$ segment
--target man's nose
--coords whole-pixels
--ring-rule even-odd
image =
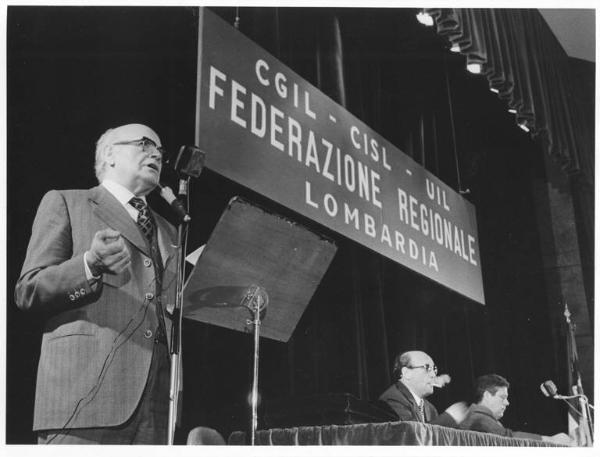
[[[157,161],[160,164],[162,164],[162,155],[159,151],[155,150],[151,151],[148,157],[152,159]]]

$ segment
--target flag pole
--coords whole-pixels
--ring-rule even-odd
[[[564,314],[567,325],[567,344],[569,372],[569,381],[572,385],[570,387],[572,394],[578,396],[578,400],[580,409],[578,412],[581,418],[579,421],[579,432],[581,439],[581,445],[592,445],[593,440],[592,435],[593,425],[589,408],[589,402],[583,391],[581,376],[579,369],[579,363],[575,335],[575,325],[571,319],[571,314],[568,308],[566,300]]]

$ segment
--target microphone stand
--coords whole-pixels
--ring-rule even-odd
[[[572,395],[561,395],[556,392],[556,387],[552,381],[546,381],[539,386],[544,396],[557,400],[561,400],[565,402],[569,408],[582,418],[591,433],[593,430],[593,423],[591,411],[594,407],[584,393],[579,380],[577,384],[572,386]],[[580,410],[577,410],[568,400],[577,400],[579,403]],[[587,430],[585,433],[591,441],[593,440],[592,433],[588,435]]]
[[[589,402],[588,398],[583,393],[581,387],[581,393],[579,393],[580,386],[576,385],[577,386],[573,386],[574,397],[579,397],[578,399],[580,406],[582,419],[584,420],[588,428],[589,433],[589,438],[593,443],[593,423],[591,415],[590,407],[594,408]]]
[[[189,220],[183,220],[178,227],[176,264],[176,296],[173,313],[170,350],[171,356],[170,388],[169,395],[168,439],[168,445],[173,445],[178,412],[179,389],[181,373],[180,371],[181,363],[181,347],[183,291],[185,263],[184,248],[184,241],[187,234]],[[186,179],[180,179],[179,194],[186,196],[190,177]]]
[[[246,324],[254,326],[254,346],[253,369],[253,382],[251,398],[252,413],[251,414],[251,445],[254,446],[256,441],[256,436],[258,424],[258,387],[259,365],[259,346],[260,336],[261,312],[268,306],[268,295],[264,290],[257,286],[252,286],[244,299],[244,304],[253,316],[252,320],[248,319]]]
[[[580,413],[587,429],[585,432],[586,438],[589,439],[589,443],[593,443],[593,425],[590,408],[590,404],[584,393],[582,384],[581,375],[578,366],[578,357],[575,338],[575,323],[570,320],[571,314],[565,301],[565,309],[563,314],[565,317],[568,329],[568,347],[572,354],[571,369],[575,369],[576,375],[575,383],[571,389],[574,396],[579,396]]]

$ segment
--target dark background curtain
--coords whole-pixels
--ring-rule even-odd
[[[281,398],[344,392],[372,402],[390,383],[390,363],[397,352],[418,347],[430,353],[442,371],[452,374],[453,383],[434,394],[432,401],[441,410],[455,401],[468,398],[473,377],[492,371],[511,380],[511,404],[503,422],[510,428],[549,434],[566,430],[566,412],[561,404],[541,397],[538,386],[544,379],[557,378],[565,371],[562,342],[548,311],[531,181],[540,175],[541,150],[515,123],[502,101],[489,91],[486,79],[465,72],[463,57],[449,55],[441,38],[416,22],[413,9],[241,8],[240,30],[451,186],[464,191],[477,209],[486,306],[476,304],[415,274],[357,244],[207,170],[193,185],[191,248],[204,244],[231,196],[239,195],[298,221],[337,240],[339,250],[288,344],[264,340],[261,344],[261,408]],[[35,376],[43,323],[17,310],[11,297],[24,257],[34,213],[43,194],[51,188],[93,187],[93,153],[95,140],[107,128],[129,122],[143,122],[155,128],[170,151],[193,141],[194,128],[197,16],[194,8],[9,7],[8,15],[8,102],[7,443],[30,443]],[[195,322],[184,323],[184,402],[182,436],[197,425],[212,426],[224,434],[247,427],[252,361],[252,336]],[[216,8],[216,12],[233,25],[235,8]],[[169,214],[163,203],[152,196],[151,203],[163,214]]]
[[[458,46],[467,63],[479,63],[490,87],[498,91],[497,95],[510,108],[514,109],[517,122],[524,123],[537,143],[570,177],[573,199],[578,212],[578,227],[588,304],[593,302],[593,282],[590,277],[593,273],[593,258],[595,131],[593,63],[577,59],[569,58],[538,9],[425,9],[435,20],[435,30],[451,45]],[[593,305],[589,314],[593,317]],[[594,9],[587,12],[593,15]]]

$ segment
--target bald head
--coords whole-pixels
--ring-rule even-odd
[[[137,195],[144,195],[148,193],[158,184],[162,165],[161,141],[156,132],[149,127],[142,124],[127,124],[106,131],[98,140],[96,145],[95,164],[96,177],[100,183],[105,179],[110,179],[124,186]]]
[[[427,396],[433,393],[433,382],[436,376],[436,369],[433,360],[428,354],[422,351],[408,351],[397,356],[394,367],[394,373],[397,374],[399,380],[411,389],[416,394],[422,398]]]
[[[144,134],[151,133],[149,138],[157,141],[157,146],[161,146],[160,140],[157,134],[150,128],[142,124],[133,123],[109,129],[103,133],[96,143],[95,160],[95,173],[99,183],[103,180],[107,165],[106,154],[113,144],[117,142],[138,139],[144,136]]]

